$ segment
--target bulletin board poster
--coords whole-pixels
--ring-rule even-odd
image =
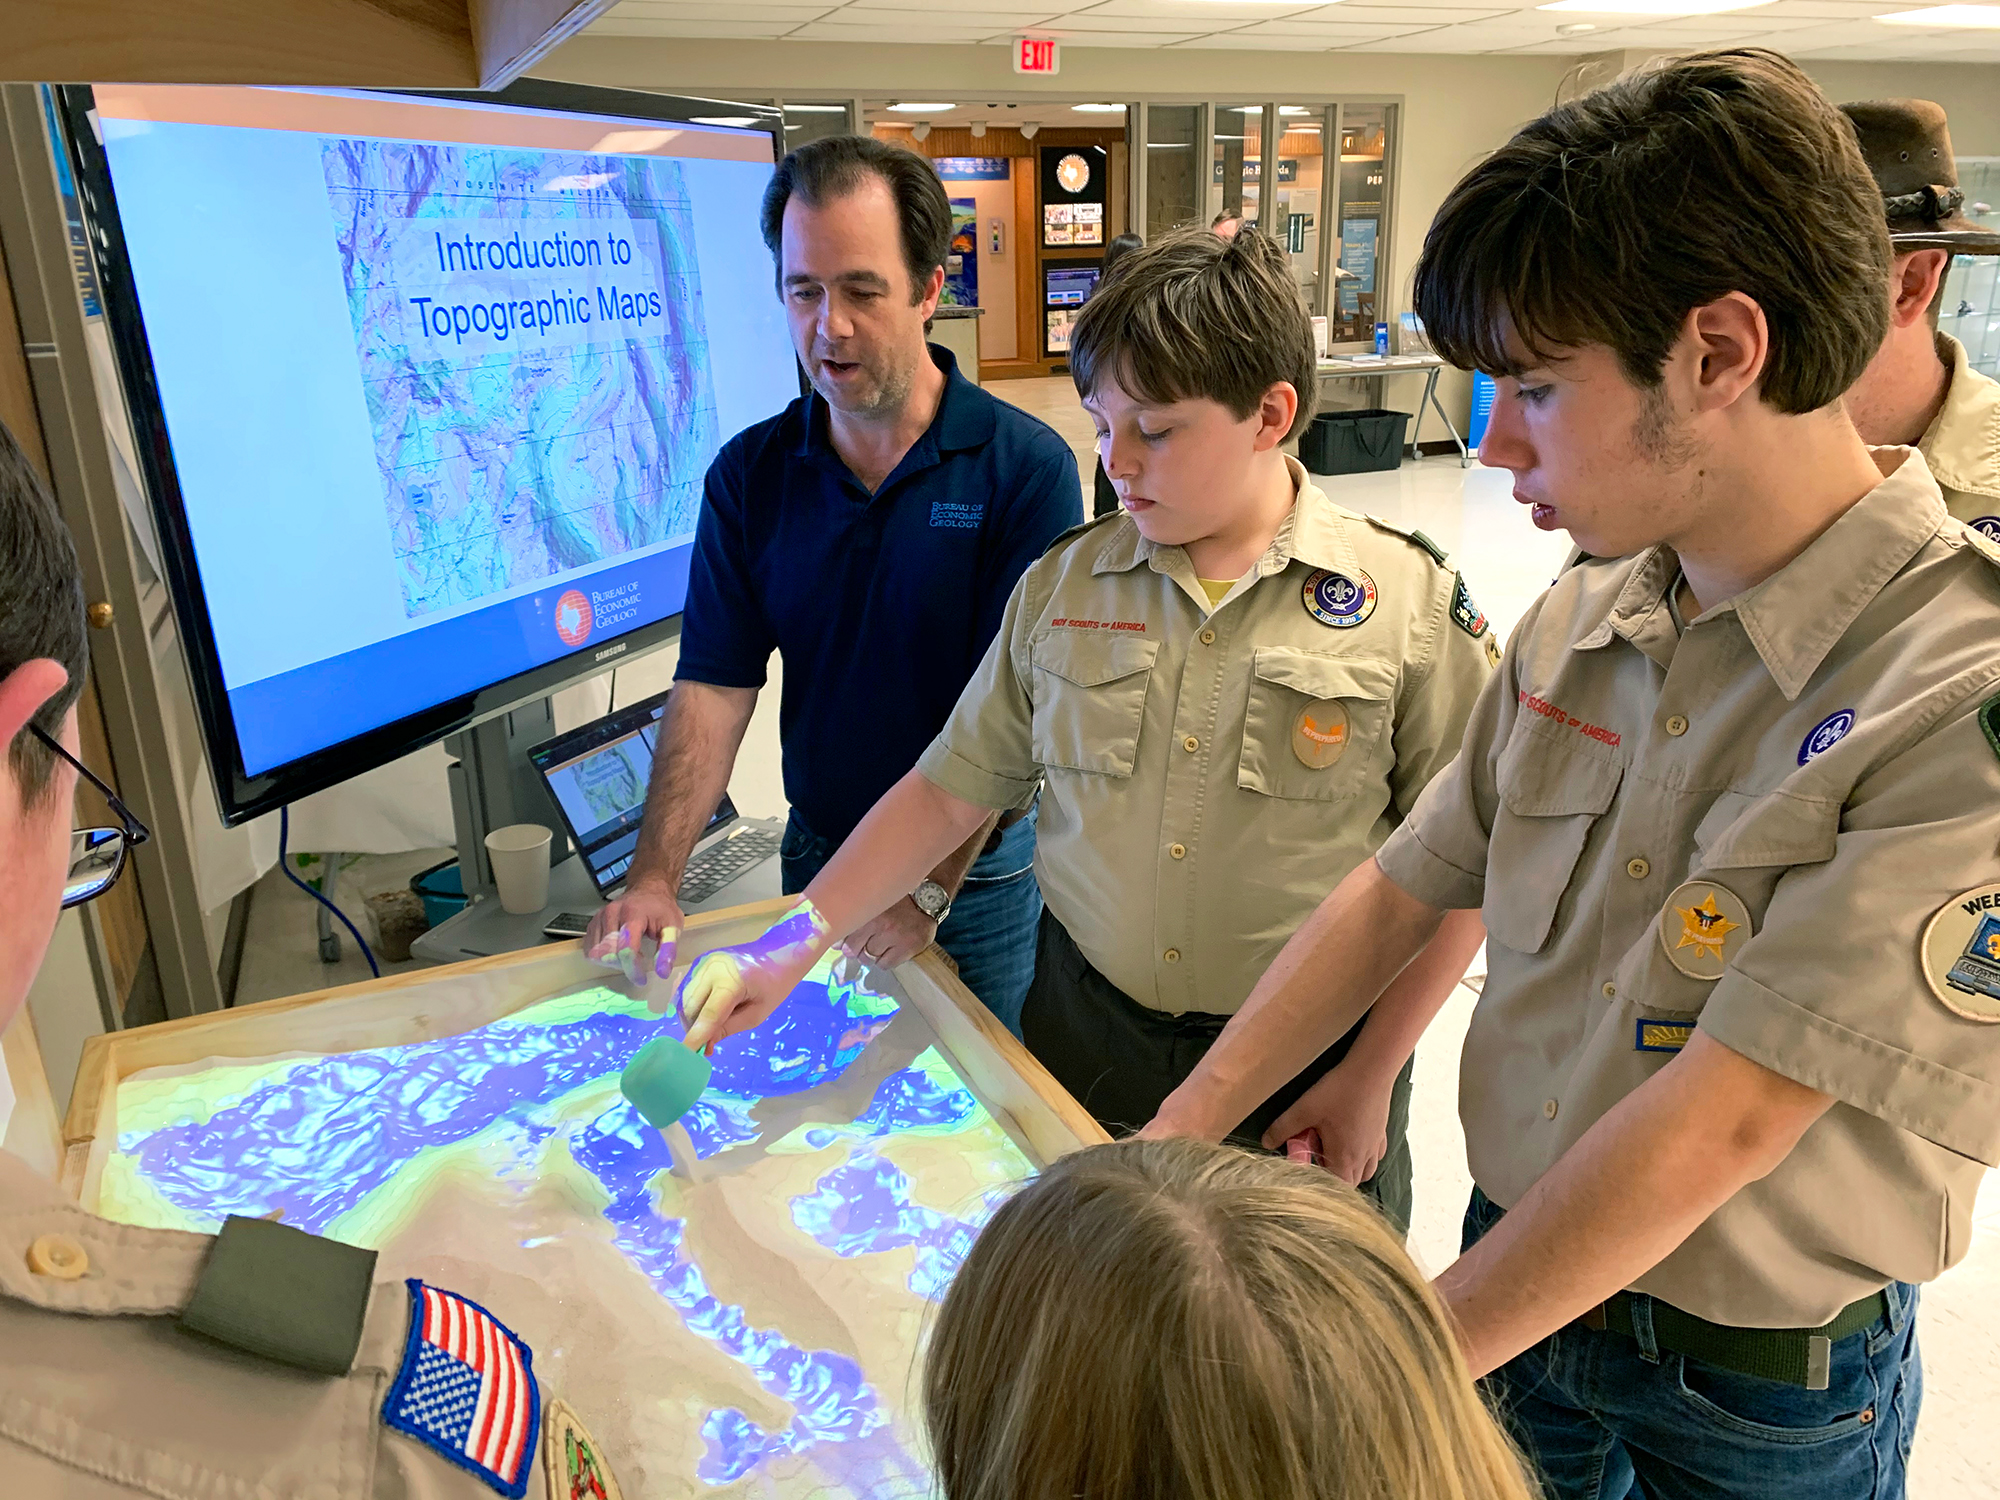
[[[1007,181],[1010,177],[1011,164],[1008,158],[965,157],[961,158],[937,158],[933,164],[944,182],[963,181]]]
[[[1379,221],[1371,217],[1343,219],[1341,227],[1340,266],[1355,279],[1341,279],[1338,296],[1341,310],[1348,314],[1359,313],[1359,296],[1374,293]]]
[[[976,200],[969,198],[953,198],[949,200],[952,216],[952,234],[946,260],[946,277],[941,302],[946,305],[973,307],[978,305],[977,278],[977,252],[978,230]]]
[[[1042,246],[1049,247],[1101,246],[1105,243],[1108,155],[1102,146],[1062,147],[1044,147],[1040,153],[1040,196],[1042,211]]]

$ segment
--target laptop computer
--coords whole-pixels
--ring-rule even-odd
[[[541,743],[530,750],[528,759],[542,778],[598,896],[609,900],[622,890],[638,841],[660,724],[671,689]],[[688,862],[678,894],[684,911],[704,910],[778,894],[777,860],[784,826],[776,820],[742,818],[726,793],[705,827]]]

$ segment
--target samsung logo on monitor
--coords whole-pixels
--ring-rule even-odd
[[[601,662],[617,655],[624,654],[628,648],[627,642],[620,642],[612,646],[594,653],[593,661]]]

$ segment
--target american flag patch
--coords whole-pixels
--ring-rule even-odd
[[[520,1339],[482,1308],[467,1299],[410,1278],[411,1320],[403,1363],[383,1405],[383,1422],[413,1437],[513,1500],[524,1496],[539,1429],[539,1396],[532,1374],[532,1353]]]

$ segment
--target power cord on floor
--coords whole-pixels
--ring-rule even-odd
[[[290,865],[288,855],[289,809],[288,804],[280,808],[280,845],[278,855],[279,868],[294,885],[325,907],[345,926],[356,942],[374,977],[381,978],[381,970],[368,944],[356,927],[334,902],[295,873]]]

